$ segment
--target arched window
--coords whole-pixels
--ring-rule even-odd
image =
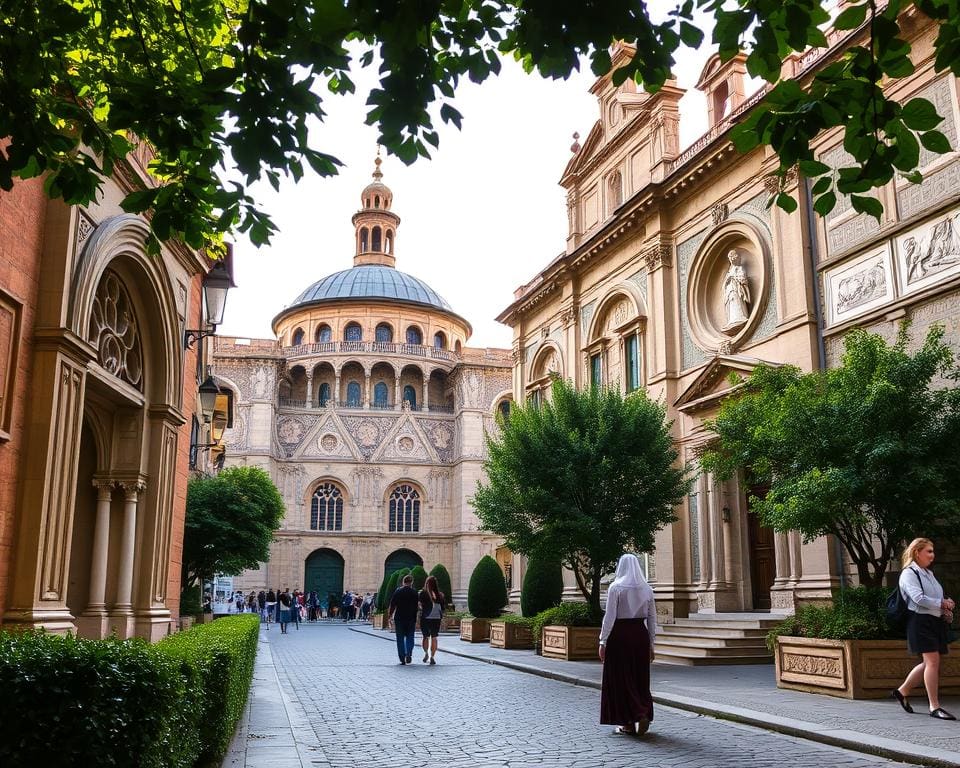
[[[380,323],[375,330],[375,341],[386,343],[392,342],[393,335],[391,326],[386,323]]]
[[[368,243],[369,245],[368,237],[369,233],[367,228],[365,227],[360,229],[360,251],[364,252],[368,251]]]
[[[332,330],[330,326],[326,324],[322,324],[317,328],[315,338],[318,343],[326,343],[332,341]]]
[[[302,328],[298,328],[293,332],[292,339],[292,346],[298,346],[303,344],[305,335]]]
[[[462,346],[460,340],[456,340],[454,350],[458,355],[460,354],[462,350]]]
[[[386,251],[389,255],[393,253],[393,248],[394,234],[392,230],[386,230]]]
[[[396,487],[390,495],[389,504],[389,532],[420,532],[420,497],[418,491],[410,485],[402,484]]]
[[[439,349],[446,349],[446,339],[445,335],[441,332],[437,332],[434,336],[433,344],[434,348]]]
[[[327,383],[321,383],[319,391],[319,403],[321,407],[325,407],[330,399],[330,385]]]
[[[311,501],[310,530],[331,531],[342,531],[343,513],[343,497],[341,492],[333,483],[323,483],[314,492]]]
[[[510,414],[511,403],[509,399],[504,399],[499,403],[498,407],[498,411],[503,420],[505,421],[509,420]]]
[[[412,345],[422,345],[423,338],[420,330],[414,326],[409,326],[406,332],[406,343]]]
[[[371,249],[375,252],[380,252],[382,247],[382,232],[380,227],[378,225],[372,229],[372,240]]]
[[[347,405],[353,407],[358,407],[362,405],[361,394],[361,387],[358,381],[352,381],[348,383],[347,390]]]
[[[379,195],[376,195],[374,199],[374,207],[376,208],[380,208],[380,200],[381,200]]]
[[[404,386],[403,393],[403,401],[409,403],[412,410],[415,410],[417,401],[416,396],[416,389],[410,384]]]
[[[608,180],[609,190],[609,212],[611,213],[623,203],[623,185],[621,173],[615,170],[610,176]]]
[[[388,389],[386,383],[382,382],[378,382],[374,388],[374,406],[377,407],[384,408],[388,407]]]
[[[362,329],[360,325],[356,323],[352,323],[347,325],[344,332],[344,340],[350,342],[357,342],[362,341]]]

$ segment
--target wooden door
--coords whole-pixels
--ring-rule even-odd
[[[771,609],[771,590],[776,574],[775,546],[773,529],[762,525],[755,513],[748,509],[748,524],[749,550],[753,608],[757,610]],[[768,490],[764,488],[752,488],[748,495],[762,498]]]

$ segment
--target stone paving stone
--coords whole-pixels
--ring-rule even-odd
[[[259,739],[248,739],[243,763],[231,763],[232,768],[288,768],[296,758],[301,766],[385,768],[665,768],[784,768],[891,768],[899,763],[659,706],[650,732],[643,738],[613,735],[610,727],[598,725],[599,691],[444,654],[436,666],[396,664],[394,646],[380,639],[352,632],[345,626],[305,625],[299,633],[261,635],[261,646],[268,644],[292,733],[299,746],[280,744],[252,746]],[[251,721],[267,724],[278,712],[268,696],[251,699]],[[256,702],[270,704],[270,716],[260,721]]]

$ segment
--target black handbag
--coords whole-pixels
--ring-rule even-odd
[[[910,614],[907,602],[904,597],[900,589],[898,579],[898,584],[887,597],[885,613],[887,622],[891,629],[898,631],[904,631]],[[923,592],[922,582],[919,573],[913,568],[909,569],[914,572],[916,576],[922,592]]]

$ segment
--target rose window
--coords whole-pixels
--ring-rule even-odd
[[[97,348],[99,364],[110,374],[142,390],[143,360],[139,334],[131,300],[124,286],[116,274],[108,270],[104,273],[94,300],[88,340]]]

